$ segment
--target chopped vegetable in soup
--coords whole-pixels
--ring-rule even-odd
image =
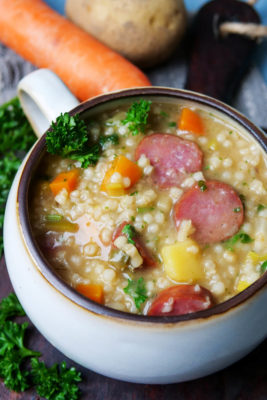
[[[238,125],[219,114],[192,103],[167,103],[141,99],[132,103],[124,103],[98,114],[92,114],[84,121],[78,116],[61,115],[47,135],[47,150],[32,184],[31,221],[39,246],[55,270],[69,285],[91,300],[119,310],[152,316],[179,315],[207,309],[236,295],[257,280],[267,269],[267,167],[266,156],[256,142]]]

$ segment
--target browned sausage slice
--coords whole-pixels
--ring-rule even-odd
[[[217,181],[205,181],[206,190],[202,191],[200,187],[195,186],[186,192],[175,205],[173,214],[176,227],[179,228],[180,222],[185,219],[191,220],[193,225],[196,230],[192,236],[197,242],[205,244],[219,242],[227,239],[237,233],[243,222],[244,216],[244,212],[242,203],[238,195],[231,186],[225,183]]]
[[[212,307],[215,303],[212,294],[206,289],[198,285],[177,285],[166,289],[159,293],[159,294],[153,302],[149,309],[148,314],[150,316],[176,316],[195,312],[208,309]]]
[[[152,174],[152,178],[155,184],[162,188],[167,188],[180,185],[189,173],[193,173],[202,169],[202,163],[203,155],[197,144],[191,141],[182,139],[174,135],[157,133],[146,137],[140,142],[136,150],[135,155],[137,161],[143,153],[150,161],[150,162],[154,167]]]
[[[139,234],[136,231],[136,235],[132,238],[139,253],[143,259],[143,264],[144,266],[153,267],[157,264],[153,256],[143,242]],[[129,222],[124,221],[116,228],[113,234],[112,241],[113,245],[115,243],[114,242],[118,237],[122,235],[125,236],[125,234],[121,232],[125,226],[125,225],[132,225],[128,223]]]

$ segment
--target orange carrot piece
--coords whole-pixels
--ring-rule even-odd
[[[111,167],[106,173],[102,182],[101,186],[101,190],[106,191],[108,191],[108,186],[110,183],[111,176],[116,172],[117,172],[123,177],[127,177],[129,178],[131,182],[129,188],[135,184],[141,177],[142,175],[142,171],[140,167],[135,163],[128,159],[127,157],[120,155],[114,161]]]
[[[101,285],[97,284],[79,284],[76,286],[76,290],[91,300],[92,300],[98,303],[103,304],[104,302],[104,293],[103,288]]]
[[[73,191],[77,187],[79,174],[78,170],[75,169],[70,171],[61,173],[58,175],[56,177],[49,185],[51,190],[55,196],[63,189],[66,189],[69,193]]]
[[[107,92],[127,88],[141,86],[150,86],[151,84],[147,77],[135,66],[118,54],[101,43],[93,37],[54,11],[41,0],[0,0],[0,41],[35,65],[42,68],[49,68],[55,72],[78,98],[83,101],[91,97]]]
[[[183,108],[180,117],[178,126],[180,130],[187,131],[200,135],[204,135],[204,127],[203,122],[200,116],[195,112],[188,108]]]
[[[140,179],[142,175],[142,171],[140,167],[134,162],[133,162],[126,157],[121,155],[117,157],[114,161],[114,172],[116,172],[120,173],[123,177],[127,177],[130,178],[131,182],[131,186],[132,186]]]

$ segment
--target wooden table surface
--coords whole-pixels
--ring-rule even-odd
[[[83,382],[80,384],[81,394],[80,400],[267,400],[267,339],[247,357],[224,370],[204,378],[195,380],[190,382],[168,385],[145,385],[128,383],[114,380],[100,375],[79,366],[67,358],[44,339],[34,326],[30,322],[26,342],[30,348],[39,351],[43,354],[42,358],[49,366],[56,362],[60,362],[66,360],[68,366],[75,366],[78,370],[82,372]],[[0,381],[0,400],[36,400],[40,398],[30,389],[22,394],[12,393],[6,389],[2,381]],[[12,290],[12,286],[9,279],[6,268],[4,258],[0,262],[0,299],[9,294]],[[234,340],[238,340],[237,336]]]

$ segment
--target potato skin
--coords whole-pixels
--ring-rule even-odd
[[[178,45],[183,35],[186,25],[186,14],[183,0],[67,0],[66,5],[66,13],[68,18],[109,47],[118,52],[136,64],[142,67],[150,67],[160,63],[168,57]]]

